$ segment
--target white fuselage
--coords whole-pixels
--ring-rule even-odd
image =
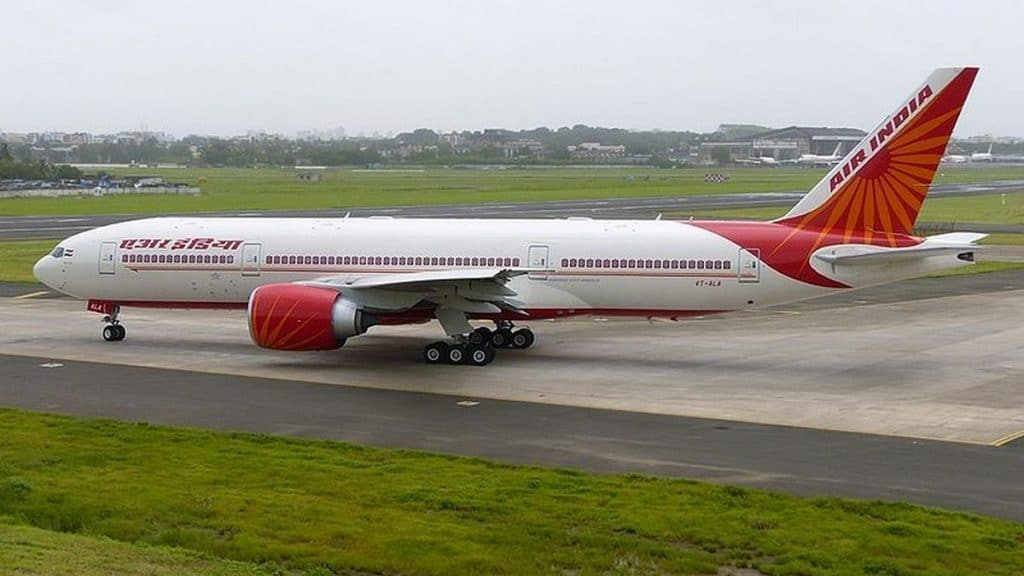
[[[41,260],[35,274],[49,285],[76,298],[104,300],[123,304],[193,307],[243,307],[254,289],[262,285],[334,277],[357,277],[464,268],[526,268],[536,271],[513,279],[508,285],[535,318],[594,313],[630,316],[679,316],[768,305],[818,296],[835,290],[792,280],[768,267],[738,245],[700,227],[677,221],[593,220],[469,220],[427,219],[197,218],[150,218],[107,226],[76,235],[60,243],[74,256]]]

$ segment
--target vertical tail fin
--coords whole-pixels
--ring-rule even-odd
[[[910,234],[978,70],[970,68],[942,68],[935,70],[921,86],[857,145],[792,209],[776,222],[800,228],[813,228],[825,233],[843,233],[847,239],[854,235],[863,236],[869,243],[873,236],[893,238],[893,234]]]
[[[838,157],[840,153],[842,145],[842,142],[838,142],[831,156],[836,157]]]

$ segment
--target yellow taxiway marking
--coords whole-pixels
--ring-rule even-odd
[[[996,440],[992,444],[993,446],[1000,447],[1021,438],[1024,438],[1024,430],[1022,430],[1017,432],[1007,435]]]
[[[15,299],[26,299],[33,298],[49,294],[51,292],[43,290],[45,291],[39,291],[21,295],[13,297]]]

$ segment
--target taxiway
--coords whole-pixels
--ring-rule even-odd
[[[635,471],[700,478],[814,494],[903,499],[1024,520],[1024,488],[1016,481],[1024,471],[1024,395],[1024,271],[956,278],[916,280],[785,307],[677,323],[584,319],[533,324],[539,343],[528,351],[503,351],[491,367],[427,366],[418,357],[424,343],[439,336],[437,325],[375,329],[336,352],[297,354],[268,352],[250,345],[242,313],[125,310],[128,339],[117,344],[100,341],[98,317],[69,299],[0,298],[0,365],[0,404],[81,415],[331,438],[483,456],[509,461],[574,466],[599,471]]]

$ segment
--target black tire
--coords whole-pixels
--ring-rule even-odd
[[[119,333],[117,329],[114,325],[108,325],[103,328],[102,332],[102,336],[104,340],[108,342],[117,341],[117,337]]]
[[[468,336],[469,343],[475,346],[481,346],[491,341],[492,333],[490,329],[486,327],[480,327],[472,331]]]
[[[511,347],[512,339],[512,331],[507,328],[500,328],[492,333],[491,338],[491,342],[495,348],[506,348]]]
[[[451,364],[461,364],[465,362],[468,356],[465,347],[458,345],[449,347],[447,354],[447,361]]]
[[[119,325],[113,325],[117,332],[116,341],[121,341],[125,339],[126,335],[126,330],[123,325],[117,324]]]
[[[425,347],[423,355],[425,361],[430,364],[438,364],[447,361],[449,347],[447,343],[438,341],[440,342],[435,342]]]
[[[467,357],[467,362],[477,366],[486,366],[494,360],[495,356],[495,352],[493,347],[488,345],[483,346],[476,346],[469,349]]]
[[[535,338],[534,333],[529,329],[526,328],[515,331],[512,335],[512,344],[515,349],[526,349],[533,345]]]

